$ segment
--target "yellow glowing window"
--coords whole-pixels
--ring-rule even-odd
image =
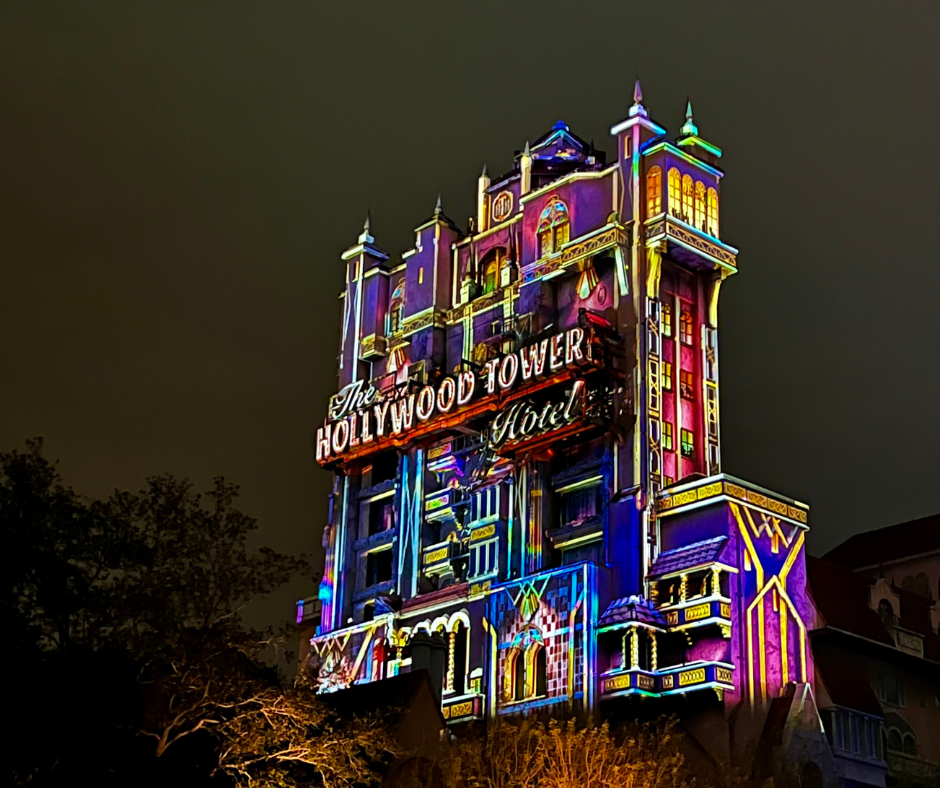
[[[662,337],[672,337],[672,314],[671,305],[667,303],[662,305],[661,321],[662,329]]]
[[[694,188],[693,179],[688,175],[684,175],[682,179],[682,193],[681,197],[682,205],[682,218],[687,222],[692,223],[694,210]]]
[[[423,267],[419,267],[418,278],[418,285],[423,284],[424,277],[423,272]]]
[[[568,242],[570,225],[567,221],[563,224],[559,225],[554,228],[554,251],[559,251],[564,244]]]
[[[672,364],[669,362],[663,362],[662,367],[662,388],[667,391],[672,390],[673,386],[672,377]]]
[[[669,191],[668,200],[668,209],[670,214],[676,216],[681,216],[681,177],[679,171],[675,168],[671,168],[668,173],[668,187]]]
[[[673,451],[673,425],[669,422],[663,422],[662,426],[663,428],[662,446],[665,451]]]
[[[691,430],[685,429],[681,429],[681,452],[683,457],[690,458],[694,452],[694,436]]]
[[[691,313],[687,310],[682,310],[680,317],[680,339],[683,344],[692,345],[693,343],[692,318]]]
[[[647,217],[651,217],[659,214],[662,209],[662,177],[660,167],[654,166],[649,172],[647,176]]]
[[[548,200],[546,206],[540,215],[537,229],[538,251],[540,257],[560,251],[560,247],[569,240],[570,220],[567,205],[555,195]]]
[[[680,393],[682,398],[690,400],[694,399],[694,385],[692,372],[685,370],[680,370]]]
[[[705,220],[706,208],[706,192],[704,183],[698,180],[695,184],[694,218],[693,225],[698,229],[704,231],[706,226]]]
[[[711,235],[717,238],[719,234],[718,192],[713,188],[709,188],[707,194],[707,215],[706,232]]]

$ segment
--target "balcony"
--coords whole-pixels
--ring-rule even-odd
[[[374,361],[386,356],[388,351],[387,339],[381,335],[372,334],[361,339],[359,347],[360,358],[365,361]]]
[[[736,257],[738,250],[671,214],[662,214],[646,222],[647,237],[646,244],[652,246],[659,242],[665,242],[670,257],[693,268],[701,270],[710,270],[723,269],[730,273],[736,272]]]
[[[465,548],[458,541],[445,541],[425,547],[423,552],[422,569],[423,573],[430,576],[437,575],[454,575],[453,562],[467,556]]]
[[[664,617],[669,630],[676,631],[707,626],[715,624],[727,630],[724,636],[730,636],[731,616],[730,600],[719,596],[694,598],[674,605],[665,605],[658,608]]]
[[[483,696],[478,692],[456,698],[445,699],[442,705],[442,711],[445,721],[449,723],[455,723],[479,719],[483,717]]]
[[[455,507],[468,502],[470,497],[465,490],[456,488],[447,488],[428,494],[425,498],[425,518],[430,522],[453,522],[456,518]]]
[[[713,688],[721,693],[734,688],[733,679],[733,664],[721,662],[696,662],[651,671],[638,668],[609,671],[600,676],[599,691],[603,699],[629,695],[661,696]]]

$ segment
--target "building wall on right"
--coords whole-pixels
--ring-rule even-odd
[[[940,515],[857,535],[830,551],[823,559],[808,559],[809,587],[817,608],[817,621],[811,635],[817,682],[817,699],[838,772],[845,785],[883,785],[887,788],[916,788],[940,785],[940,605],[937,600],[937,579],[940,575]]]

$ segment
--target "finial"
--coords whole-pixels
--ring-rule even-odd
[[[486,178],[488,176],[486,163],[484,163],[481,175],[480,177],[482,178]]]
[[[442,198],[439,192],[437,199],[434,211],[434,216],[437,217],[442,214]]]
[[[698,136],[698,129],[693,120],[692,106],[690,99],[687,99],[686,117],[686,121],[681,130],[681,134],[684,136]]]
[[[366,217],[363,226],[363,230],[359,237],[359,243],[373,243],[375,239],[371,234],[371,209],[368,209]]]
[[[633,96],[634,100],[634,105],[642,105],[643,96],[640,81],[637,75],[635,83],[635,87]]]
[[[527,156],[531,156],[530,147],[529,141],[527,139],[524,151],[524,155]]]

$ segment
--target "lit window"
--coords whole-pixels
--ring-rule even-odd
[[[388,328],[387,333],[391,334],[400,331],[401,327],[403,311],[403,304],[405,296],[405,280],[403,276],[399,280],[392,294],[389,312]]]
[[[692,318],[691,313],[687,310],[682,310],[680,317],[680,339],[683,344],[689,345],[693,345]]]
[[[673,379],[672,364],[669,362],[663,362],[662,367],[662,389],[666,391],[671,391],[673,388]]]
[[[694,436],[691,430],[683,429],[681,431],[681,452],[683,457],[690,458],[694,452]]]
[[[671,168],[668,173],[668,187],[669,191],[668,200],[668,209],[670,214],[676,216],[681,216],[681,177],[677,168]]]
[[[485,295],[492,293],[499,287],[500,271],[507,259],[507,253],[504,248],[499,247],[490,251],[483,259],[482,264],[484,274],[483,293]]]
[[[713,188],[709,188],[707,194],[707,217],[706,232],[710,235],[717,238],[719,233],[718,192]]]
[[[662,337],[672,337],[672,312],[670,304],[664,303],[662,306],[661,322],[662,328]]]
[[[538,251],[540,258],[559,251],[562,245],[568,242],[570,235],[570,223],[568,209],[564,202],[556,197],[551,197],[547,205],[540,215],[537,231]]]
[[[674,446],[673,441],[673,425],[669,422],[663,422],[662,426],[663,430],[662,445],[664,451],[673,451]]]
[[[658,215],[662,209],[662,177],[660,167],[655,166],[648,171],[647,180],[647,217],[652,217]]]
[[[706,192],[704,183],[698,180],[695,184],[694,218],[693,225],[700,230],[705,230],[706,198]]]
[[[694,400],[694,385],[692,372],[685,370],[680,370],[680,394],[682,398],[689,400]]]
[[[682,179],[682,217],[686,222],[691,223],[693,219],[694,207],[694,187],[693,180],[690,175],[684,175]]]
[[[513,646],[507,658],[506,675],[509,681],[505,685],[509,698],[515,702],[547,695],[547,669],[546,650],[539,634],[524,648],[524,643]]]

